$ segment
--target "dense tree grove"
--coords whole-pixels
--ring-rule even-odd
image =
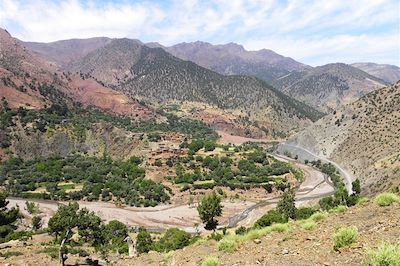
[[[165,202],[169,200],[170,196],[166,189],[163,185],[144,178],[145,174],[145,170],[138,165],[142,162],[139,158],[133,157],[129,160],[125,161],[114,161],[107,157],[103,158],[90,157],[77,155],[73,155],[63,158],[55,158],[24,161],[16,158],[12,158],[0,164],[1,183],[5,184],[7,189],[11,195],[27,197],[32,197],[48,199],[69,199],[74,200],[85,199],[91,201],[100,199],[107,201],[114,199],[122,199],[126,204],[136,206],[154,206],[161,202]],[[45,188],[46,192],[34,191],[41,188]],[[76,189],[79,185],[81,189]]]
[[[56,103],[47,108],[38,110],[20,108],[18,109],[0,108],[0,129],[7,133],[10,127],[14,126],[17,119],[21,122],[22,126],[32,123],[35,129],[39,131],[44,132],[59,125],[67,126],[72,128],[76,136],[81,139],[85,137],[85,131],[91,128],[92,124],[102,122],[108,123],[116,127],[123,128],[132,132],[143,132],[152,133],[151,138],[157,138],[156,132],[178,132],[193,138],[199,138],[207,140],[213,140],[217,139],[217,133],[201,121],[194,120],[187,118],[181,118],[169,113],[161,112],[166,118],[165,122],[159,123],[153,120],[138,121],[132,120],[127,117],[114,115],[103,112],[97,109],[83,109],[77,104],[71,107],[64,103]],[[9,146],[10,142],[10,135],[6,133],[4,137],[0,136],[0,143],[3,148]]]
[[[246,189],[253,187],[262,187],[271,192],[274,184],[277,189],[283,190],[287,187],[286,179],[279,176],[292,172],[297,180],[301,181],[303,177],[303,173],[293,167],[288,163],[282,162],[277,160],[260,149],[254,151],[242,153],[238,159],[228,153],[221,156],[202,156],[198,155],[194,156],[196,151],[204,147],[203,142],[196,140],[189,144],[189,150],[194,152],[188,156],[175,161],[176,176],[171,177],[172,182],[178,184],[190,184],[195,189],[208,188],[212,188],[216,186],[225,186],[233,189],[237,188]]]

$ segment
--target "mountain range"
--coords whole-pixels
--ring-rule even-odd
[[[144,44],[138,40],[101,38],[77,39],[47,43],[23,42],[11,37],[4,29],[0,33],[1,48],[0,69],[2,76],[0,89],[3,97],[11,108],[23,107],[40,109],[62,99],[121,115],[126,115],[136,119],[155,119],[157,110],[173,105],[178,106],[179,114],[204,121],[216,129],[228,131],[243,135],[246,128],[251,130],[245,134],[276,137],[280,131],[284,136],[303,129],[322,116],[316,109],[329,114],[295,137],[297,142],[330,158],[340,160],[345,166],[350,162],[347,158],[354,159],[353,164],[347,166],[356,173],[365,175],[370,181],[364,181],[370,186],[376,181],[373,176],[381,176],[381,172],[372,167],[376,161],[394,156],[387,148],[385,155],[375,149],[384,148],[378,140],[393,132],[393,113],[397,112],[394,102],[397,98],[398,85],[378,90],[395,79],[398,69],[394,66],[360,63],[352,65],[337,63],[314,67],[303,64],[269,50],[247,51],[241,46],[233,43],[225,45],[213,45],[201,42],[184,43],[169,47],[164,47],[157,43]],[[365,137],[357,138],[360,134],[373,138],[369,146],[376,150],[365,149],[365,156],[372,158],[356,162],[356,154],[364,154],[358,150],[348,155],[354,146],[358,149],[367,145],[358,143]],[[366,129],[374,127],[379,113],[383,115],[380,121],[386,120],[386,127],[375,129],[374,134],[368,134]],[[380,101],[368,102],[369,97],[377,97]],[[386,142],[392,147],[396,147],[390,137]],[[329,146],[324,148],[322,142]],[[310,146],[307,141],[314,143]],[[325,141],[332,138],[332,142]]]

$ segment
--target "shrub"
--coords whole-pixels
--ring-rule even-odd
[[[324,219],[328,216],[327,213],[323,212],[318,212],[314,213],[313,215],[311,215],[309,219],[316,222],[320,221]]]
[[[296,209],[296,220],[297,220],[307,219],[316,212],[315,208],[309,207],[301,207]]]
[[[219,241],[223,238],[223,234],[219,234],[219,233],[214,232],[209,236],[208,237],[209,239],[213,239],[214,240]]]
[[[243,235],[247,233],[248,231],[248,229],[246,227],[242,226],[239,227],[239,228],[235,230],[235,234],[238,235]]]
[[[393,203],[398,202],[400,202],[400,197],[397,195],[393,193],[382,193],[376,196],[374,201],[377,205],[382,206],[389,206]]]
[[[159,242],[154,245],[154,249],[158,251],[165,251],[165,252],[173,250],[180,249],[190,244],[190,234],[184,231],[177,228],[171,228],[167,230],[163,236],[159,241]]]
[[[363,205],[367,203],[368,201],[369,203],[369,199],[366,197],[359,197],[357,203],[357,205]]]
[[[283,223],[287,222],[288,219],[282,214],[277,211],[278,210],[272,209],[274,210],[270,210],[260,218],[257,220],[254,226],[257,227],[264,227],[269,226],[274,223]]]
[[[335,199],[331,196],[327,196],[329,197],[325,197],[321,199],[320,198],[319,204],[322,210],[328,210],[333,208],[338,205],[335,203]]]
[[[394,245],[387,243],[380,243],[376,249],[367,249],[366,254],[367,252],[367,258],[363,261],[362,265],[365,266],[383,266],[396,265],[396,266],[400,265],[400,244],[394,244]]]
[[[218,258],[214,257],[208,257],[204,259],[201,265],[202,266],[217,266],[219,265]]]
[[[308,221],[304,222],[301,226],[303,229],[307,230],[311,230],[315,229],[315,228],[317,225],[317,223],[313,221]]]
[[[219,241],[217,246],[219,251],[232,252],[234,252],[236,248],[236,242],[233,240],[228,238],[224,238]]]
[[[334,245],[333,247],[335,251],[339,250],[342,247],[348,246],[353,243],[354,243],[357,237],[358,233],[357,227],[353,226],[351,227],[345,227],[339,228],[335,234],[334,233],[333,238]]]
[[[289,231],[289,225],[286,223],[278,223],[276,224],[272,224],[270,227],[271,232],[284,232]]]

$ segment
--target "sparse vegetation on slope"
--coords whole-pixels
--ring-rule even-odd
[[[398,132],[400,132],[400,89],[400,82],[391,86],[380,89],[366,95],[359,100],[333,112],[317,122],[312,126],[292,138],[291,142],[312,151],[337,163],[350,172],[354,173],[354,177],[360,179],[361,187],[364,194],[373,194],[395,188],[400,186],[399,172],[400,166],[400,156],[399,152],[400,140]]]
[[[383,242],[384,243],[379,244],[377,248],[373,249],[369,248],[366,252],[367,254],[367,258],[363,261],[362,265],[365,266],[399,266],[400,264],[400,243],[394,244],[387,243]]]
[[[356,239],[358,234],[358,230],[357,227],[353,226],[354,227],[343,227],[339,228],[335,234],[333,236],[333,243],[334,241],[333,247],[335,251],[336,251],[343,247],[348,246],[353,243],[354,243]]]
[[[375,203],[380,206],[389,206],[394,203],[399,203],[400,201],[400,196],[397,195],[393,193],[381,193],[376,196],[374,200]]]

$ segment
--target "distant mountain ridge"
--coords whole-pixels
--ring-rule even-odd
[[[383,80],[392,84],[395,83],[400,80],[400,67],[393,65],[383,64],[369,63],[371,62],[367,63],[355,63],[351,64],[351,65],[364,71]]]
[[[201,66],[224,75],[248,75],[257,77],[287,94],[323,112],[328,112],[342,105],[355,100],[369,92],[387,85],[387,75],[375,74],[380,77],[373,76],[375,72],[360,72],[358,68],[343,64],[330,64],[314,68],[278,54],[270,50],[264,49],[257,51],[246,51],[242,45],[234,43],[215,45],[205,42],[198,41],[190,43],[181,43],[168,47],[162,45],[158,43],[147,43],[146,46],[152,48],[161,48],[171,54],[183,60],[191,61]],[[85,40],[69,40],[46,44],[34,43],[26,43],[27,47],[51,60],[56,61],[63,69],[71,69],[71,64],[81,59],[91,52],[101,48],[108,44],[113,39],[103,38],[93,38]],[[115,69],[113,76],[107,79],[121,79],[119,70]],[[47,50],[56,51],[60,46],[63,50],[64,57]],[[80,47],[80,52],[76,52],[74,47]],[[390,80],[394,80],[393,74],[389,74]]]
[[[388,83],[359,69],[343,63],[334,63],[316,67],[304,72],[293,72],[273,82],[274,85],[289,95],[307,104],[325,112],[329,112],[341,106],[355,101],[364,95],[374,90],[384,87]]]
[[[256,76],[296,99],[301,101],[323,112],[327,112],[349,102],[356,100],[360,97],[373,90],[384,86],[388,83],[384,81],[349,65],[343,64],[329,64],[313,68],[313,67],[297,62],[291,58],[282,56],[270,50],[264,49],[257,51],[247,51],[240,45],[233,43],[222,45],[214,45],[202,42],[195,42],[191,43],[183,43],[175,45],[169,47],[165,47],[157,43],[145,44],[154,47],[160,47],[174,55],[182,59],[191,61],[222,74],[231,75],[235,74]]]

